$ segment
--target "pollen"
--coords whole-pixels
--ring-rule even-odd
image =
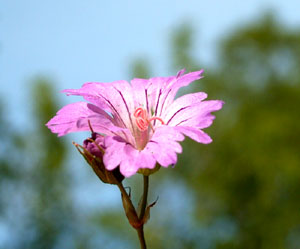
[[[136,109],[133,115],[134,115],[136,124],[139,130],[142,131],[148,130],[149,125],[154,132],[154,129],[151,123],[151,121],[157,120],[161,122],[162,126],[163,125],[165,124],[163,120],[159,117],[154,116],[149,119],[148,120],[148,115],[146,109],[140,107]]]

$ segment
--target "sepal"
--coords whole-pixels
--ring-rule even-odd
[[[143,175],[148,176],[157,172],[161,167],[159,164],[156,164],[155,168],[151,169],[147,168],[140,168],[138,171],[138,173],[143,174]]]
[[[125,211],[126,216],[127,216],[129,222],[133,228],[138,229],[142,224],[139,218],[138,217],[137,213],[130,199],[130,196],[126,196],[123,194],[121,194],[123,206]]]

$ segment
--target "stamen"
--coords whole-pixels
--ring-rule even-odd
[[[142,119],[146,119],[146,114],[147,116],[146,110],[140,107],[136,109],[134,113],[134,117],[138,118],[139,117],[144,118]]]
[[[137,126],[140,131],[144,131],[147,130],[149,126],[152,130],[154,133],[154,129],[152,123],[151,125],[151,121],[156,120],[160,121],[163,126],[165,124],[163,120],[159,117],[152,117],[149,119],[147,119],[147,111],[141,107],[140,107],[136,109],[133,115],[134,115],[136,123]]]
[[[138,117],[136,120],[137,127],[142,131],[144,131],[148,129],[148,121],[145,119]]]
[[[165,124],[163,120],[159,117],[153,117],[149,119],[148,122],[150,122],[154,120],[157,120],[161,122],[163,126]]]

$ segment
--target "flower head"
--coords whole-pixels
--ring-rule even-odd
[[[186,136],[200,143],[211,143],[211,139],[202,129],[209,127],[213,121],[214,117],[211,113],[222,108],[223,102],[219,100],[204,100],[207,96],[205,92],[190,93],[175,99],[175,95],[181,87],[187,86],[192,82],[201,78],[203,70],[185,74],[183,69],[176,76],[145,79],[133,79],[130,84],[125,81],[117,81],[110,83],[86,83],[79,89],[69,89],[62,91],[69,95],[79,95],[89,102],[77,102],[64,107],[46,124],[52,132],[62,136],[72,132],[90,130],[90,125],[96,133],[103,134],[103,145],[105,149],[103,160],[106,170],[113,170],[119,166],[122,174],[126,177],[130,177],[141,169],[154,169],[157,163],[164,167],[177,164],[177,153],[181,153],[182,149],[179,143]]]

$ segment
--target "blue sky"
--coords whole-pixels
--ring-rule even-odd
[[[200,58],[207,63],[213,63],[215,45],[217,40],[235,27],[259,17],[261,13],[269,9],[273,9],[280,19],[292,26],[300,26],[300,4],[298,0],[292,0],[280,1],[276,0],[216,1],[198,1],[160,0],[144,1],[137,0],[115,1],[88,0],[84,1],[56,0],[49,1],[27,0],[0,0],[0,95],[5,96],[4,101],[8,110],[13,110],[8,118],[16,120],[20,127],[28,126],[28,91],[29,82],[37,75],[47,75],[55,81],[57,90],[68,88],[78,88],[86,81],[112,81],[122,79],[129,79],[129,68],[132,61],[135,57],[146,57],[154,66],[154,75],[164,75],[173,74],[177,72],[171,72],[168,63],[169,50],[168,45],[172,31],[180,24],[185,21],[191,22],[196,32],[195,56]],[[60,93],[61,98],[65,103],[76,100],[66,98]]]

